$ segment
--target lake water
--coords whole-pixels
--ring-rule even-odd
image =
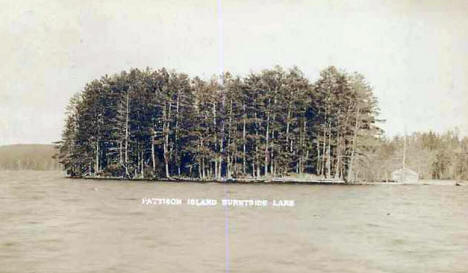
[[[434,185],[371,185],[349,186],[305,185],[237,185],[182,183],[157,183],[73,180],[63,178],[60,172],[0,172],[0,272],[42,272],[46,273],[61,272],[299,272],[468,272],[468,186]],[[220,205],[209,207],[153,205],[142,205],[142,198],[186,198],[232,199],[295,200],[295,207],[224,207]]]

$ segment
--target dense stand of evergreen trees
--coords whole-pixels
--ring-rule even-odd
[[[376,126],[377,102],[363,76],[359,74],[350,74],[332,67],[323,70],[317,82],[311,83],[297,67],[287,70],[277,67],[257,73],[252,73],[243,78],[226,73],[220,77],[213,77],[207,81],[164,69],[154,70],[140,70],[136,69],[111,76],[105,76],[86,85],[83,91],[72,98],[67,109],[67,117],[62,139],[58,144],[60,161],[70,176],[99,175],[131,178],[190,177],[201,179],[218,179],[236,177],[284,176],[290,173],[312,173],[323,177],[345,179],[352,178],[356,162],[365,150],[360,140],[378,135],[380,131]]]

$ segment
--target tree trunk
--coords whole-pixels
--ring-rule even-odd
[[[170,178],[169,159],[170,155],[169,154],[169,136],[170,124],[169,126],[171,107],[172,107],[171,103],[169,103],[169,107],[167,109],[167,103],[166,101],[165,108],[165,120],[164,129],[165,139],[163,147],[164,151],[165,168],[166,178]]]
[[[141,178],[144,178],[144,153],[143,149],[140,153],[140,174]]]
[[[218,156],[216,155],[217,151],[217,134],[216,129],[217,125],[216,118],[216,104],[214,101],[212,104],[213,126],[213,131],[214,155],[214,178],[217,179],[218,175],[217,176],[218,166]]]
[[[301,175],[303,173],[305,168],[304,166],[307,161],[308,153],[307,144],[306,146],[307,134],[307,121],[305,117],[304,116],[303,125],[303,131],[301,149],[302,149],[301,156],[302,160],[301,161],[301,167],[300,171]]]
[[[120,165],[123,165],[123,142],[121,141],[119,141],[119,161]]]
[[[245,103],[243,106],[244,115],[243,120],[243,134],[242,132],[243,138],[243,173],[245,176],[246,172],[246,111],[245,113],[246,109]]]
[[[286,146],[289,142],[289,136],[290,126],[291,110],[291,102],[289,102],[288,105],[288,109],[286,125]],[[289,148],[292,149],[292,147]]]
[[[197,155],[198,161],[198,170],[199,178],[201,179],[203,178],[202,173],[202,168],[201,151],[201,147],[202,141],[200,137],[197,147],[197,151],[198,157]]]
[[[151,139],[152,140],[151,143],[151,154],[152,164],[153,172],[156,172],[156,162],[155,147],[154,143],[155,139],[155,133],[153,129],[153,133]]]
[[[321,160],[320,147],[319,136],[317,136],[317,154],[316,169],[316,173],[317,175],[321,175],[320,168],[321,170]]]
[[[338,179],[340,175],[341,157],[341,137],[339,131],[338,134],[337,139],[336,156],[335,173],[334,178],[337,179]]]
[[[95,164],[95,175],[96,175],[100,172],[99,167],[100,169],[100,165],[99,163],[100,159],[99,152],[100,154],[99,145],[100,147],[99,142],[99,138],[97,138],[96,143],[96,147]]]
[[[322,158],[321,171],[320,175],[325,175],[325,171],[326,153],[326,130],[324,126],[323,131],[323,135],[322,152]]]
[[[353,181],[353,167],[355,153],[356,147],[357,131],[358,133],[359,124],[358,126],[359,120],[359,114],[360,110],[358,106],[356,113],[355,124],[355,125],[353,137],[352,152],[351,151],[350,164],[348,170],[348,181]]]
[[[266,138],[265,143],[265,149],[264,154],[265,152],[264,167],[264,175],[267,176],[268,174],[268,165],[269,149],[268,151],[269,145],[269,138],[270,114],[268,109],[267,117],[267,121],[265,137]],[[268,103],[270,104],[270,98]]]
[[[256,175],[258,179],[260,176],[260,167],[258,155],[258,148],[259,138],[258,129],[259,125],[258,124],[257,113],[255,113],[255,118],[256,126],[255,133],[256,137],[255,144],[255,157]]]
[[[331,143],[331,124],[329,123],[328,140],[327,157],[327,176],[328,178],[331,177]]]
[[[129,177],[130,175],[128,169],[128,162],[129,158],[128,154],[129,136],[129,91],[127,91],[126,98],[126,113],[125,132],[125,160],[124,165],[126,176]]]
[[[176,113],[175,132],[175,142],[174,140],[175,149],[176,161],[178,176],[180,176],[181,170],[181,165],[180,167],[181,160],[180,155],[181,157],[179,149],[181,148],[178,146],[179,142],[179,119],[180,115],[179,115],[180,95],[180,88],[177,93],[176,106]]]

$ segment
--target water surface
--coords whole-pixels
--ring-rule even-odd
[[[23,171],[19,172],[0,172],[0,272],[104,272],[333,272],[468,272],[468,186],[457,187],[448,185],[372,185],[350,186],[304,185],[238,185],[179,183],[156,183],[74,180],[63,178],[60,172],[46,172]],[[169,206],[147,206],[140,204],[143,197],[234,199],[295,199],[295,207],[276,208],[271,206],[262,208]]]

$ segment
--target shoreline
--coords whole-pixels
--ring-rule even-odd
[[[244,185],[248,184],[253,185],[333,185],[352,186],[375,185],[402,185],[407,186],[416,185],[457,186],[467,186],[468,181],[442,180],[421,180],[418,182],[348,182],[341,180],[323,179],[309,180],[286,178],[274,178],[252,179],[240,179],[218,180],[211,179],[205,180],[189,178],[173,178],[169,179],[165,178],[159,178],[155,179],[147,178],[139,178],[129,179],[121,177],[110,177],[88,176],[77,177],[65,176],[65,178],[75,180],[107,180],[129,182],[135,182],[156,183],[160,182],[169,183],[187,183],[210,184],[214,183],[219,184],[232,184],[230,185],[239,184]]]
[[[271,185],[269,184],[282,185],[296,185],[300,184],[305,185],[365,185],[362,183],[348,183],[342,180],[332,180],[328,179],[318,180],[310,180],[273,178],[253,179],[228,179],[224,180],[206,179],[208,180],[185,178],[173,178],[169,179],[165,178],[157,178],[153,179],[149,178],[137,178],[129,179],[121,177],[109,177],[89,176],[75,177],[67,176],[64,178],[71,179],[96,180],[106,180],[136,182],[142,182],[155,183],[159,182],[176,183],[196,183],[203,184],[207,183],[228,184],[264,184]]]

